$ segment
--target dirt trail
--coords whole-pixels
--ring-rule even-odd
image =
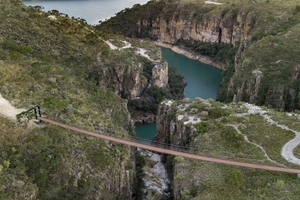
[[[300,132],[292,129],[284,125],[280,124],[276,121],[271,118],[267,113],[268,112],[264,110],[260,107],[247,103],[245,103],[244,106],[249,109],[247,113],[237,114],[235,115],[238,116],[243,116],[253,114],[258,114],[265,118],[266,119],[268,123],[272,124],[282,129],[290,131],[294,133],[295,134],[295,138],[294,138],[285,144],[282,148],[281,152],[281,156],[289,162],[295,164],[300,165],[300,159],[295,156],[293,151],[300,143]]]
[[[11,105],[9,101],[3,98],[1,94],[0,95],[0,115],[1,115],[10,119],[15,120],[16,120],[16,115],[26,110],[27,109],[18,109]]]

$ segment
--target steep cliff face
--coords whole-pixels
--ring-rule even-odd
[[[132,63],[132,65],[124,66],[114,66],[111,68],[103,68],[99,69],[101,70],[100,74],[106,78],[104,78],[99,80],[98,85],[101,87],[107,88],[111,88],[114,92],[120,96],[125,97],[130,99],[138,97],[146,86],[148,82],[147,78],[141,75],[143,71],[143,67],[141,63]]]
[[[109,51],[108,55],[102,57],[102,52],[98,54],[97,59],[98,62],[93,65],[89,70],[90,77],[93,78],[97,81],[97,85],[102,88],[110,88],[117,94],[122,97],[128,99],[133,99],[142,96],[146,89],[152,85],[162,88],[167,88],[169,75],[168,72],[168,63],[159,61],[161,60],[161,54],[160,49],[152,44],[145,45],[143,49],[137,48],[141,51],[142,49],[142,56],[137,50],[134,56],[132,50],[136,48],[131,46],[131,43],[124,41],[131,48],[117,47],[106,41],[109,44],[114,48]],[[160,55],[160,57],[158,58],[150,56],[146,53],[152,54],[150,49]],[[155,63],[154,59],[159,60]],[[142,41],[140,45],[143,45]]]
[[[300,26],[298,24],[287,31],[274,36],[267,36],[254,43],[242,54],[240,59],[237,59],[235,67],[235,72],[230,81],[227,91],[227,101],[235,97],[235,101],[248,101],[260,105],[265,105],[286,110],[300,109],[299,88],[299,67],[300,59],[298,55],[299,49],[299,34]]]
[[[145,67],[139,76],[147,77],[147,81],[144,87],[136,98],[130,99],[128,105],[133,120],[135,124],[152,123],[156,120],[157,109],[160,102],[165,99],[183,99],[183,93],[186,83],[181,75],[178,74],[175,68],[169,67],[167,62],[151,62],[145,70]]]
[[[154,140],[161,142],[169,144],[175,148],[192,148],[193,146],[191,143],[199,133],[198,131],[199,125],[205,119],[209,119],[209,110],[213,110],[211,102],[198,98],[195,100],[191,100],[187,98],[180,101],[165,101],[160,104],[156,122],[157,126],[157,134]],[[225,109],[224,112],[220,111],[220,113],[227,114]]]
[[[180,1],[150,1],[149,3],[143,6],[136,6],[133,8],[119,13],[114,17],[98,26],[100,28],[105,28],[126,34],[125,29],[129,23],[133,24],[127,32],[129,34],[140,37],[149,37],[158,40],[163,43],[174,44],[179,40],[194,41],[198,41],[206,43],[226,43],[238,47],[247,39],[255,21],[255,15],[251,12],[252,6],[238,9],[237,6],[231,6],[227,4],[220,6],[214,5],[212,6],[203,4],[205,2],[189,3],[184,3]],[[125,18],[127,21],[121,21],[121,18]],[[124,23],[123,27],[121,23]]]
[[[167,62],[164,62],[156,64],[155,65],[152,70],[152,75],[151,82],[155,85],[160,88],[166,88],[168,85],[169,78],[168,71],[168,64]]]
[[[153,21],[149,22],[148,20],[139,21],[138,23],[145,27],[151,23],[152,25],[152,29],[149,34],[153,37],[155,37],[162,42],[172,44],[176,43],[178,39],[188,40],[192,40],[204,42],[217,43],[229,43],[235,46],[239,46],[247,37],[248,32],[251,28],[251,21],[252,17],[247,15],[247,13],[243,12],[239,13],[229,12],[225,14],[218,13],[214,15],[204,17],[200,20],[195,19],[196,11],[189,12],[187,16],[177,15],[176,12],[175,10],[170,19],[166,19],[163,14]],[[180,7],[176,8],[180,10]]]
[[[225,102],[238,101],[246,101],[260,105],[265,105],[281,109],[291,110],[300,108],[299,89],[298,77],[294,78],[298,73],[299,53],[299,37],[300,11],[298,3],[292,0],[266,1],[237,1],[233,0],[216,4],[209,4],[203,1],[191,2],[180,0],[172,0],[168,1],[151,1],[143,6],[138,6],[120,13],[115,17],[99,26],[125,34],[129,36],[148,37],[172,45],[181,45],[183,40],[186,48],[192,50],[201,55],[190,57],[215,66],[225,70],[222,86],[218,99]],[[229,44],[236,48],[235,54],[226,55],[220,52],[220,47],[224,44]],[[198,58],[202,55],[212,56],[213,62]],[[128,23],[133,24],[128,31]],[[219,54],[215,57],[215,50]],[[224,63],[219,65],[217,61]],[[127,22],[122,21],[123,17]]]

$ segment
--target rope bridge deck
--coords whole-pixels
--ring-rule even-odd
[[[284,167],[280,167],[265,165],[250,163],[236,161],[217,158],[210,157],[189,153],[178,151],[171,149],[159,147],[152,145],[145,144],[134,141],[118,138],[98,133],[67,125],[56,121],[39,116],[38,119],[44,122],[54,125],[80,133],[109,141],[140,148],[161,153],[166,154],[177,156],[181,156],[187,158],[204,161],[217,163],[248,168],[253,168],[258,169],[275,171],[300,174],[300,169],[296,169]]]

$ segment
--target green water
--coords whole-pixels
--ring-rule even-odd
[[[146,144],[150,144],[150,142],[154,137],[156,134],[156,123],[151,123],[153,124],[145,124],[136,126],[135,130],[136,132],[136,136],[139,140],[141,142]]]
[[[168,62],[169,66],[175,67],[180,74],[183,75],[188,84],[185,88],[184,93],[185,97],[193,99],[196,97],[200,97],[204,99],[213,98],[211,99],[216,99],[217,94],[219,90],[219,86],[222,80],[221,74],[221,70],[216,68],[209,65],[204,64],[194,60],[192,60],[182,55],[174,53],[172,50],[165,48],[161,48],[162,52],[162,56],[164,60]]]
[[[188,58],[179,54],[175,53],[169,49],[165,48],[161,48],[162,54],[163,59],[167,61],[169,65],[175,67],[180,74],[183,75],[188,84],[185,88],[184,93],[187,98],[193,99],[196,97],[200,97],[204,99],[213,98],[211,99],[216,99],[217,94],[219,90],[219,86],[222,80],[221,73],[222,71],[218,69],[213,67]],[[138,138],[144,138],[150,140],[156,135],[156,123],[148,124],[136,126],[135,130]],[[146,143],[145,141],[141,140],[139,141]]]

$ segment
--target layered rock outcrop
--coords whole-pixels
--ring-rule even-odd
[[[155,85],[161,88],[166,88],[168,84],[168,63],[166,62],[161,62],[163,63],[159,63],[155,64],[155,65],[152,70],[152,77],[151,82]]]
[[[189,12],[188,16],[181,16],[177,19],[177,14],[172,15],[171,19],[165,19],[164,15],[158,17],[153,21],[146,20],[142,20],[137,23],[145,27],[149,26],[151,24],[152,29],[150,31],[150,36],[155,37],[162,42],[172,44],[176,43],[178,39],[188,40],[192,40],[204,42],[219,43],[229,43],[237,46],[243,42],[247,38],[249,30],[251,29],[251,21],[252,17],[247,15],[248,14],[244,12],[238,13],[229,12],[222,17],[220,13],[213,16],[210,16],[201,20],[197,20],[193,19],[193,12]]]
[[[133,66],[117,67],[117,66],[110,68],[101,68],[101,75],[106,78],[99,80],[98,84],[100,87],[111,88],[112,88],[114,92],[120,96],[125,97],[130,99],[138,97],[142,91],[146,86],[148,82],[147,78],[141,75],[143,71],[143,67],[140,63]]]
[[[123,65],[110,67],[104,67],[104,65],[101,61],[100,65],[103,67],[97,69],[98,76],[96,77],[97,83],[101,88],[111,88],[115,93],[124,98],[133,99],[141,96],[148,87],[154,85],[160,88],[167,88],[169,75],[168,72],[168,62],[155,62],[151,60],[153,67],[151,71],[151,77],[147,78],[144,74],[146,70],[144,64],[140,62],[124,63]],[[89,73],[94,73],[94,70]]]
[[[188,99],[182,101],[187,103],[177,107],[177,104],[172,101],[165,101],[160,104],[159,111],[157,117],[156,123],[157,129],[157,134],[154,140],[160,143],[165,143],[169,144],[174,147],[185,147],[190,141],[191,136],[195,133],[196,129],[191,127],[192,124],[196,124],[201,122],[201,116],[208,116],[207,112],[203,112],[197,113],[198,109],[193,109],[191,112],[194,114],[190,115],[183,114],[177,115],[178,110],[183,111],[188,108],[190,104]]]

